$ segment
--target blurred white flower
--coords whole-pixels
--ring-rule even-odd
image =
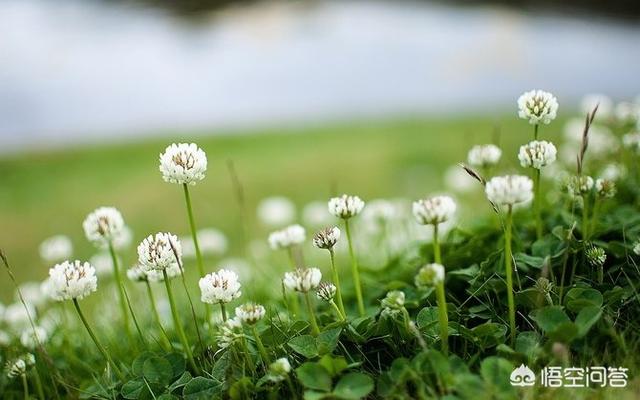
[[[226,269],[233,271],[238,274],[239,278],[242,279],[247,278],[245,279],[255,278],[255,273],[252,269],[251,264],[246,260],[242,258],[236,257],[227,257],[227,258],[220,260],[218,264],[226,266]]]
[[[36,319],[36,310],[31,304],[27,303],[26,307],[20,302],[9,304],[5,309],[4,316],[4,320],[8,327],[14,332],[20,332],[24,329],[30,326],[30,318],[34,320]]]
[[[605,198],[613,198],[617,191],[616,186],[614,181],[603,179],[597,179],[595,182],[595,187],[596,193],[598,197]]]
[[[322,277],[321,271],[317,268],[299,268],[292,272],[286,272],[283,281],[284,285],[289,289],[304,293],[306,293],[318,286]]]
[[[619,147],[619,143],[618,139],[608,127],[596,124],[591,124],[589,131],[589,146],[588,151],[590,155],[599,159],[603,158],[617,151]],[[573,164],[580,149],[585,123],[582,118],[574,118],[567,121],[564,127],[564,136],[567,142],[562,148],[561,159],[568,164]]]
[[[291,366],[287,358],[280,358],[270,364],[268,376],[271,381],[275,382],[279,382],[284,380],[291,371]]]
[[[26,303],[31,304],[36,307],[40,307],[46,303],[48,299],[43,291],[42,292],[41,282],[30,281],[32,282],[26,282],[19,285],[20,292]],[[14,298],[16,302],[20,302],[20,298],[17,289],[14,294]]]
[[[627,172],[626,168],[623,164],[610,163],[605,166],[602,170],[599,175],[601,179],[605,179],[613,181],[617,181],[625,176],[626,176]]]
[[[500,205],[513,205],[530,201],[533,197],[533,183],[531,179],[525,176],[515,175],[508,175],[495,177],[488,181],[485,188],[485,192],[488,198],[492,203]]]
[[[265,314],[265,308],[261,305],[255,303],[249,302],[235,308],[235,313],[236,317],[244,324],[253,325],[263,318]]]
[[[219,331],[217,337],[217,344],[222,350],[230,346],[238,339],[243,336],[242,324],[242,320],[237,316],[221,323]]]
[[[614,105],[613,100],[609,97],[603,94],[588,94],[583,97],[580,103],[580,110],[583,115],[585,115],[592,112],[597,104],[598,108],[596,115],[596,119],[607,119],[611,117],[613,113]]]
[[[391,201],[384,199],[375,199],[367,202],[367,207],[363,210],[362,215],[362,219],[370,221],[374,223],[386,223],[390,220],[394,219],[397,215],[397,211],[395,206]]]
[[[329,302],[333,299],[336,293],[337,289],[335,285],[329,282],[321,282],[317,288],[316,292],[318,299]]]
[[[302,211],[302,220],[304,224],[310,227],[318,227],[325,226],[331,224],[334,220],[330,213],[328,211],[327,206],[325,202],[318,201],[314,201],[305,205]]]
[[[11,343],[11,337],[8,333],[3,330],[0,330],[0,347],[8,347]]]
[[[470,166],[483,168],[496,165],[499,161],[502,154],[502,150],[497,146],[493,144],[487,144],[485,145],[476,145],[471,148],[468,153],[467,160]]]
[[[42,259],[46,262],[58,262],[70,258],[73,252],[73,246],[70,238],[65,235],[55,235],[44,240],[39,247],[39,253]]]
[[[102,276],[109,275],[113,273],[113,262],[111,256],[108,252],[100,252],[95,254],[89,258],[89,263],[95,268],[97,276]]]
[[[20,337],[20,342],[26,349],[31,350],[35,349],[38,345],[42,345],[46,343],[48,339],[48,333],[43,327],[39,326],[35,326],[35,329],[27,329],[23,331]]]
[[[518,98],[517,103],[519,109],[518,116],[522,119],[528,120],[530,124],[549,124],[556,116],[558,108],[558,103],[556,98],[550,93],[540,90],[532,90],[523,94]]]
[[[415,283],[417,287],[424,286],[435,286],[440,283],[444,281],[445,271],[444,267],[440,264],[434,263],[430,263],[420,268],[415,278]]]
[[[527,144],[521,146],[519,150],[518,158],[522,167],[529,168],[539,169],[552,163],[556,160],[557,150],[553,143],[546,141],[532,141]]]
[[[291,223],[295,219],[296,211],[294,203],[286,197],[280,196],[264,198],[257,206],[257,214],[260,222],[269,227],[281,227]]]
[[[183,143],[173,143],[165,149],[164,153],[160,154],[159,159],[159,169],[165,182],[179,184],[185,184],[194,185],[199,181],[204,179],[207,168],[207,158],[205,152],[193,143],[189,144]]]
[[[359,214],[363,210],[365,203],[357,196],[353,196],[344,194],[343,196],[331,198],[328,203],[328,211],[333,215],[342,219],[348,219]]]
[[[291,225],[285,228],[271,233],[268,238],[268,242],[270,247],[275,250],[280,249],[284,249],[288,248],[292,246],[301,244],[305,241],[306,237],[306,231],[302,226],[295,224],[296,225]]]
[[[227,303],[241,296],[241,285],[239,281],[238,276],[235,272],[221,268],[218,272],[208,274],[199,280],[199,285],[201,292],[201,302],[212,304],[223,303]]]
[[[619,102],[615,107],[614,112],[615,116],[620,122],[627,123],[631,123],[636,122],[640,120],[640,104],[632,102]]]
[[[572,196],[581,196],[590,193],[594,186],[594,181],[592,177],[584,175],[579,176],[571,176],[567,185],[567,189],[568,193]]]
[[[436,225],[450,220],[456,212],[457,206],[454,200],[448,196],[436,196],[419,200],[413,203],[412,209],[414,217],[419,224],[425,225],[429,224]]]
[[[97,279],[94,267],[87,262],[77,261],[65,261],[52,267],[49,271],[49,281],[51,293],[51,297],[55,300],[60,301],[74,299],[82,299],[97,290]]]
[[[6,308],[4,304],[1,301],[0,304],[0,325],[4,319],[4,316]]]
[[[332,250],[340,238],[341,232],[339,228],[334,226],[335,227],[327,227],[319,231],[314,235],[313,239],[313,243],[317,248],[322,249]]]
[[[177,262],[176,257],[181,260],[181,246],[176,236],[170,233],[159,232],[154,235],[150,235],[141,242],[137,249],[139,265],[146,271],[153,270],[159,270],[161,271],[170,267]],[[175,249],[175,255],[173,249]]]
[[[636,132],[634,133],[629,133],[624,135],[622,141],[623,139],[623,144],[625,148],[627,148],[639,154],[640,154],[640,132]]]
[[[404,307],[405,299],[405,293],[401,291],[397,290],[393,290],[386,293],[385,298],[381,302],[382,307],[387,310],[399,310]]]
[[[131,246],[133,239],[133,234],[132,229],[125,225],[117,234],[115,234],[112,240],[112,244],[115,250],[123,250],[128,248]],[[108,244],[103,242],[101,248],[108,249]]]
[[[228,247],[228,241],[226,235],[221,231],[215,228],[205,228],[199,230],[197,233],[200,249],[202,254],[220,256],[226,252]]]
[[[6,366],[7,373],[7,377],[10,379],[16,378],[16,377],[25,375],[27,370],[27,364],[24,358],[18,358],[12,362],[8,362]]]
[[[457,165],[448,167],[444,174],[444,182],[446,187],[450,190],[459,193],[467,193],[479,186],[477,181],[464,171],[464,169]]]
[[[633,251],[635,254],[640,256],[640,240],[638,240],[635,244],[633,248]]]
[[[133,282],[144,282],[148,281],[148,279],[147,272],[137,264],[128,269],[126,273],[129,280]]]
[[[87,216],[83,223],[83,229],[88,240],[98,246],[103,247],[120,235],[125,226],[123,218],[120,212],[116,209],[112,207],[100,207]]]
[[[164,282],[164,275],[162,270],[155,269],[151,269],[146,272],[148,282]],[[175,277],[179,276],[181,273],[178,263],[174,263],[166,267],[165,271],[169,280],[173,279]]]

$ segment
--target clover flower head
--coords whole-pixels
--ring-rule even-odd
[[[386,309],[397,310],[404,308],[405,299],[405,295],[403,291],[393,290],[388,292],[385,298],[381,302],[382,307]]]
[[[294,203],[289,198],[282,196],[273,196],[261,200],[257,207],[257,215],[259,220],[265,225],[269,227],[281,227],[291,223],[294,219],[296,215],[296,208]]]
[[[640,104],[635,103],[626,101],[628,102],[621,102],[616,105],[614,109],[614,113],[616,118],[621,122],[626,123],[631,123],[636,122],[640,120]]]
[[[48,337],[48,333],[42,326],[36,326],[31,329],[27,329],[23,331],[20,337],[20,342],[26,349],[31,350],[35,349],[37,346],[42,345],[47,341]]]
[[[633,133],[629,133],[624,135],[622,139],[624,147],[638,154],[640,154],[640,132],[637,132]]]
[[[218,272],[208,274],[199,280],[199,285],[201,292],[201,301],[208,304],[227,303],[241,296],[241,285],[239,281],[238,276],[235,272],[225,269],[220,269]]]
[[[243,324],[254,325],[263,318],[266,312],[265,308],[262,305],[250,302],[237,307],[236,306],[235,313],[236,316]]]
[[[146,271],[147,279],[150,282],[164,282],[164,277],[163,270],[151,269]],[[170,280],[180,275],[181,273],[180,267],[177,263],[173,263],[167,267],[164,271],[165,271],[168,279]]]
[[[177,144],[173,143],[165,149],[165,152],[160,154],[159,159],[159,169],[165,182],[179,184],[195,185],[199,181],[204,179],[207,168],[207,158],[205,152],[194,143],[187,144],[183,143]]]
[[[34,318],[36,314],[36,310],[32,304],[26,302],[26,307],[20,302],[16,302],[9,305],[5,308],[3,317],[5,322],[12,331],[19,332],[26,328],[30,327],[31,318]]]
[[[424,225],[430,224],[435,225],[448,221],[452,218],[457,208],[455,201],[450,196],[436,196],[419,200],[413,203],[412,211],[415,218],[418,223]]]
[[[242,323],[241,319],[237,316],[233,317],[235,318],[231,318],[221,324],[219,332],[217,336],[217,343],[220,348],[224,349],[232,345],[238,338],[242,337],[243,332],[242,327]]]
[[[215,228],[205,228],[198,230],[197,235],[200,250],[202,254],[219,256],[224,254],[228,248],[228,240],[225,234],[221,231]],[[183,244],[183,252],[185,252],[184,243]],[[194,253],[195,255],[195,248]]]
[[[73,246],[70,238],[65,235],[55,235],[44,240],[39,247],[39,253],[42,259],[47,262],[58,262],[70,258],[73,252]]]
[[[484,145],[476,145],[471,148],[468,153],[467,160],[470,166],[477,167],[488,167],[496,165],[499,161],[502,154],[502,150],[497,146],[493,144],[488,144]]]
[[[274,382],[279,382],[285,379],[291,370],[291,366],[287,358],[280,358],[275,361],[269,365],[269,373],[268,375],[270,380]]]
[[[553,143],[543,140],[541,141],[532,141],[520,147],[518,158],[522,167],[529,168],[539,169],[552,163],[556,160],[557,150]]]
[[[445,273],[445,268],[441,264],[435,263],[430,263],[420,268],[415,278],[415,282],[416,286],[420,287],[425,286],[435,286],[439,284],[444,281]]]
[[[332,250],[340,238],[341,232],[339,228],[334,226],[335,227],[328,227],[324,228],[316,233],[313,238],[313,243],[317,248],[322,249]]]
[[[353,195],[349,195],[343,194],[342,196],[338,197],[331,198],[328,203],[328,209],[331,214],[339,218],[344,219],[348,219],[357,215],[363,210],[365,203],[357,196]]]
[[[146,271],[153,270],[159,270],[161,271],[170,267],[177,262],[176,258],[180,260],[182,253],[181,245],[176,236],[170,233],[163,233],[161,232],[154,235],[150,235],[141,242],[137,249],[139,265]],[[175,249],[175,255],[173,249]]]
[[[43,282],[31,281],[20,284],[18,290],[17,288],[14,295],[14,299],[18,302],[20,301],[20,293],[23,299],[28,303],[36,307],[36,308],[42,306],[50,299],[43,290]]]
[[[615,163],[612,163],[605,165],[599,175],[601,179],[604,179],[612,181],[617,181],[625,176],[627,173],[626,167],[623,165]]]
[[[532,90],[521,95],[517,100],[518,110],[518,116],[522,119],[528,120],[530,124],[536,125],[541,123],[545,124],[549,124],[552,120],[556,118],[558,107],[558,103],[556,98],[551,93],[540,90]]]
[[[0,348],[4,347],[8,347],[11,343],[11,337],[8,333],[3,330],[0,330]]]
[[[592,177],[584,175],[575,175],[570,178],[567,186],[567,190],[570,195],[574,197],[586,195],[590,193],[594,186],[594,181]]]
[[[271,233],[268,238],[269,246],[274,250],[291,248],[290,247],[304,243],[306,236],[306,230],[301,225],[295,224]]]
[[[335,295],[337,290],[336,286],[332,283],[328,282],[321,282],[317,288],[316,292],[318,299],[328,302],[332,301]]]
[[[319,227],[333,223],[334,219],[328,210],[326,202],[318,201],[314,201],[307,204],[303,207],[302,214],[302,219],[306,226]]]
[[[25,357],[20,357],[13,361],[6,364],[7,376],[10,379],[16,378],[16,377],[25,375],[29,366]]]
[[[617,191],[615,182],[611,180],[605,179],[597,179],[595,182],[595,187],[596,193],[599,197],[604,198],[613,198]]]
[[[639,240],[634,244],[633,251],[635,254],[640,256],[640,240]]]
[[[548,280],[548,279],[544,277],[539,277],[536,281],[534,285],[535,289],[540,293],[545,296],[551,293],[553,289],[553,283]]]
[[[97,290],[97,279],[94,267],[87,262],[77,261],[65,261],[52,267],[49,271],[50,296],[55,300],[60,301],[75,299],[82,299]]]
[[[120,235],[125,227],[124,220],[120,212],[115,207],[100,207],[89,214],[83,222],[83,227],[86,238],[99,247],[103,247]]]
[[[533,183],[531,179],[525,176],[517,175],[508,175],[495,177],[488,181],[485,188],[485,192],[488,198],[492,203],[502,205],[513,205],[530,201],[533,197]]]
[[[606,254],[604,249],[600,247],[592,245],[586,249],[585,253],[587,260],[591,265],[595,267],[599,267],[603,266],[606,260]]]
[[[136,264],[127,270],[126,274],[127,274],[128,279],[132,281],[133,282],[145,282],[149,280],[148,278],[147,271],[141,267],[139,266],[141,265]]]
[[[317,268],[299,268],[294,271],[285,273],[283,281],[284,285],[289,289],[304,293],[306,293],[313,289],[317,288],[322,277],[321,271]]]

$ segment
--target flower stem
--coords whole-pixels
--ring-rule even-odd
[[[163,276],[168,298],[175,327],[177,333],[187,356],[189,362],[196,373],[198,372],[198,369],[193,358],[192,352],[186,336],[179,319],[169,279],[166,270],[163,270]]]
[[[441,252],[438,234],[438,224],[434,224],[433,238],[432,242],[433,244],[434,258],[434,262],[438,264],[442,264],[441,257]]]
[[[541,169],[534,169],[534,192],[533,205],[535,217],[536,229],[536,237],[539,241],[542,237],[543,229],[541,215],[541,200],[540,196],[541,176]]]
[[[444,355],[447,355],[448,351],[448,319],[446,299],[445,293],[444,280],[436,285],[436,292],[438,305],[439,319],[440,329],[441,345],[441,349]]]
[[[507,290],[509,315],[511,346],[515,346],[516,333],[515,314],[515,306],[513,289],[512,266],[512,251],[511,247],[512,225],[512,206],[509,204],[505,227],[505,266]]]
[[[337,313],[341,320],[344,321],[346,320],[345,314],[341,312],[341,311],[334,301],[330,299],[330,303],[334,309]]]
[[[172,347],[168,335],[162,325],[160,317],[157,308],[155,299],[150,283],[147,281],[145,281],[146,286],[148,295],[152,310],[154,319],[160,330],[162,334],[162,343],[166,350],[170,350]]]
[[[259,334],[255,325],[252,325],[251,327],[255,338],[258,349],[262,359],[265,370],[267,370],[269,366],[270,362],[270,360],[267,352],[262,342]]]
[[[226,312],[225,305],[223,302],[219,302],[223,321],[227,321],[227,316]]]
[[[305,292],[304,295],[306,303],[310,318],[311,328],[312,326],[312,331],[314,335],[318,335],[320,332],[318,325],[316,320],[315,313],[312,306],[309,294],[308,292]]]
[[[536,124],[534,126],[534,140],[538,140],[538,134],[539,126],[540,125]]]
[[[33,374],[36,390],[38,394],[39,399],[44,400],[45,400],[45,398],[43,390],[42,382],[39,375],[39,372],[36,365],[34,369],[34,374]]]
[[[296,294],[294,293],[291,300],[291,311],[292,317],[296,317],[299,313],[299,307],[300,309],[298,298]],[[293,252],[293,248],[289,247],[287,251],[291,265],[294,270],[298,267],[297,266]]]
[[[586,194],[583,196],[582,215],[582,230],[583,240],[586,241],[589,239],[589,221],[588,202],[589,200]]]
[[[245,356],[246,362],[248,363],[249,367],[251,370],[253,375],[255,375],[256,371],[255,366],[252,359],[247,345],[245,336],[243,335],[241,338],[241,342],[242,350]]]
[[[335,262],[335,255],[333,249],[329,249],[330,254],[332,274],[332,278],[336,287],[337,306],[338,306],[341,315],[344,319],[345,312],[344,305],[341,292],[341,288],[338,270],[337,270]]]
[[[122,277],[120,273],[119,265],[115,251],[110,240],[108,246],[109,251],[112,261],[116,283],[118,287],[119,292],[119,298],[125,331],[127,335],[130,342],[134,342],[130,328],[129,317],[129,313],[127,309],[127,304]]]
[[[601,263],[598,268],[598,283],[602,285],[603,284],[604,276],[603,266]]]
[[[27,380],[26,373],[21,374],[24,397],[24,400],[29,400],[29,393],[28,384]]]
[[[114,371],[120,380],[122,381],[126,380],[124,376],[116,364],[115,364],[106,350],[100,343],[94,333],[86,319],[83,314],[78,303],[77,299],[73,299],[73,303],[77,312],[89,335],[98,349],[101,354],[105,359],[109,363],[112,365]]]
[[[365,316],[365,311],[361,285],[360,280],[359,265],[356,257],[354,253],[352,238],[350,228],[349,220],[345,218],[345,228],[347,236],[348,245],[350,256],[352,263],[352,271],[357,300],[358,306],[359,316]]]

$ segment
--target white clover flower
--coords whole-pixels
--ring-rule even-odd
[[[452,191],[459,193],[468,193],[478,187],[478,182],[473,178],[462,168],[458,165],[455,165],[448,167],[444,174],[444,183],[447,188]]]
[[[197,236],[202,254],[208,254],[218,256],[222,255],[228,250],[228,241],[226,235],[221,231],[215,228],[204,228],[197,231]]]
[[[620,122],[627,123],[632,123],[640,120],[640,105],[632,102],[619,102],[615,107],[614,112],[615,116]]]
[[[640,240],[638,240],[635,244],[633,248],[633,251],[635,254],[640,256]]]
[[[97,276],[102,276],[109,275],[113,273],[113,261],[110,254],[107,252],[100,252],[95,254],[89,258],[89,263],[95,268]],[[119,262],[120,260],[119,256],[118,258]]]
[[[159,159],[159,169],[165,182],[179,184],[195,185],[199,181],[204,179],[207,168],[207,158],[205,152],[192,142],[191,144],[181,143],[177,144],[173,143],[165,149],[164,153],[160,154]]]
[[[382,307],[386,309],[395,310],[403,309],[405,301],[405,293],[397,290],[393,290],[388,292],[385,298],[381,302]]]
[[[420,268],[415,278],[415,283],[417,287],[424,286],[435,286],[444,281],[445,273],[444,267],[440,264],[434,263],[430,263]]]
[[[328,203],[328,209],[331,214],[342,219],[348,219],[359,214],[364,208],[365,204],[358,196],[354,196],[343,194],[342,196],[338,197],[331,198]]]
[[[83,222],[83,228],[87,239],[91,242],[100,247],[103,247],[120,235],[125,226],[123,218],[120,212],[115,207],[100,207],[88,215]]]
[[[235,312],[236,317],[244,324],[253,325],[255,324],[263,318],[265,314],[265,309],[262,305],[254,303],[249,302],[242,305],[238,307],[236,307]]]
[[[58,262],[70,258],[73,252],[73,246],[70,238],[65,235],[55,235],[44,240],[39,247],[39,253],[42,259],[46,262]]]
[[[3,330],[0,330],[0,347],[8,347],[11,343],[11,337],[8,333]]]
[[[419,224],[425,225],[429,224],[434,225],[449,221],[455,213],[457,206],[454,200],[448,196],[436,196],[419,200],[413,203],[412,209],[414,217]]]
[[[617,181],[622,178],[626,176],[627,172],[626,168],[623,164],[610,163],[605,166],[600,173],[600,179],[604,179],[612,181]]]
[[[285,249],[295,245],[298,245],[304,243],[306,236],[306,231],[302,226],[295,224],[296,225],[291,225],[281,230],[276,231],[271,233],[268,238],[269,246],[274,250],[281,249]]]
[[[639,154],[640,154],[640,132],[635,132],[637,133],[629,133],[624,135],[622,141],[623,139],[623,143],[624,147],[629,149]]]
[[[595,187],[596,193],[599,197],[604,198],[613,198],[617,191],[616,186],[614,181],[603,179],[597,179],[595,182]]]
[[[268,376],[271,381],[275,382],[279,382],[285,379],[288,374],[289,374],[291,370],[291,366],[287,358],[280,358],[270,364],[269,368],[269,372]]]
[[[518,158],[522,167],[529,168],[539,169],[552,163],[556,160],[557,149],[552,142],[544,141],[532,141],[527,144],[521,146],[519,151]]]
[[[242,323],[241,319],[237,316],[233,317],[235,318],[231,318],[221,324],[219,332],[217,336],[217,343],[219,348],[223,349],[227,348],[233,344],[238,339],[243,336]]]
[[[314,201],[305,205],[302,211],[302,220],[306,226],[315,227],[319,227],[331,224],[334,220],[330,213],[328,211],[327,206],[325,202],[318,201]]]
[[[201,292],[201,302],[212,304],[223,303],[227,303],[241,296],[241,285],[238,279],[238,275],[232,271],[224,269],[220,269],[218,272],[208,274],[199,280],[199,285]]]
[[[596,119],[606,119],[610,117],[613,113],[614,105],[613,100],[609,97],[603,94],[588,94],[583,97],[580,103],[580,109],[582,114],[586,114],[591,113],[596,106],[598,106],[598,110],[596,114]]]
[[[313,289],[317,288],[322,277],[321,271],[317,268],[299,268],[294,271],[285,273],[283,281],[284,285],[289,289],[304,293],[306,293]]]
[[[334,226],[335,227],[327,227],[321,230],[314,235],[313,239],[313,243],[317,248],[322,249],[332,250],[340,238],[341,232],[339,228]]]
[[[82,299],[97,290],[97,279],[94,267],[87,262],[82,262],[77,260],[72,262],[66,261],[56,265],[49,270],[49,281],[51,293],[51,297],[55,300],[59,301],[75,299]]]
[[[502,154],[502,150],[498,146],[491,144],[484,145],[476,145],[471,148],[468,153],[467,160],[469,164],[474,167],[488,167],[496,165],[499,161]]]
[[[133,282],[144,282],[148,281],[148,279],[147,272],[137,264],[128,269],[126,273],[129,280]]]
[[[43,327],[39,326],[35,326],[35,331],[33,328],[24,330],[20,337],[20,341],[22,345],[28,350],[32,350],[39,346],[47,342],[48,338],[48,333]]]
[[[296,212],[296,208],[293,202],[288,198],[281,196],[276,196],[263,199],[257,206],[257,215],[259,220],[265,225],[271,227],[281,227],[291,223],[295,218]]]
[[[180,243],[175,235],[168,233],[159,232],[154,235],[150,235],[141,242],[137,249],[139,265],[146,271],[153,270],[162,270],[167,269],[177,262],[177,259],[181,259],[182,252]]]
[[[558,103],[556,98],[550,93],[540,90],[532,90],[523,94],[518,98],[517,103],[519,109],[518,116],[522,119],[528,120],[530,124],[549,124],[556,116],[558,108]]]
[[[30,281],[32,282],[26,282],[19,285],[19,294],[17,289],[14,294],[14,298],[18,303],[20,300],[20,294],[21,294],[26,303],[33,305],[37,308],[42,306],[46,303],[48,299],[45,294],[42,290],[42,283],[40,282]]]
[[[368,221],[372,223],[385,223],[396,218],[398,213],[396,208],[394,204],[390,201],[385,199],[376,199],[368,202],[366,209],[363,210],[362,215],[362,219]]]
[[[27,364],[23,358],[19,358],[12,362],[7,363],[6,367],[7,371],[7,377],[10,379],[20,376],[25,375],[27,370]]]
[[[594,181],[592,177],[584,175],[578,176],[572,176],[569,180],[567,186],[567,190],[570,195],[574,197],[579,196],[585,195],[590,193],[594,186]]]
[[[147,271],[146,272],[148,282],[164,282],[164,275],[162,270],[152,269]],[[170,280],[180,275],[181,271],[179,266],[177,263],[173,263],[164,270],[167,274],[167,278]]]
[[[500,205],[513,205],[530,201],[533,197],[533,183],[531,179],[525,176],[515,175],[503,176],[495,177],[488,181],[485,188],[485,192],[488,198],[492,203]]]
[[[36,310],[33,305],[26,303],[26,307],[20,302],[16,302],[6,306],[4,313],[4,321],[13,332],[20,332],[24,329],[30,326],[30,318],[35,320],[36,314]]]
[[[335,285],[329,282],[321,282],[317,288],[316,292],[318,299],[328,302],[332,301],[335,296],[337,289]]]
[[[600,247],[596,246],[590,246],[585,253],[587,260],[591,265],[595,267],[599,267],[603,266],[606,260],[606,255],[605,250]]]

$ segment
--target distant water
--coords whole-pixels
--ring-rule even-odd
[[[315,2],[310,4],[266,3],[224,11],[195,24],[158,11],[84,0],[5,0],[0,3],[0,152],[26,147],[40,147],[174,129],[254,126],[260,124],[414,113],[455,113],[513,109],[516,96],[526,89],[539,87],[554,91],[563,105],[571,104],[587,92],[604,92],[622,100],[640,94],[640,27],[609,21],[590,21],[550,16],[532,16],[497,8],[454,8],[426,3],[362,1]]]

